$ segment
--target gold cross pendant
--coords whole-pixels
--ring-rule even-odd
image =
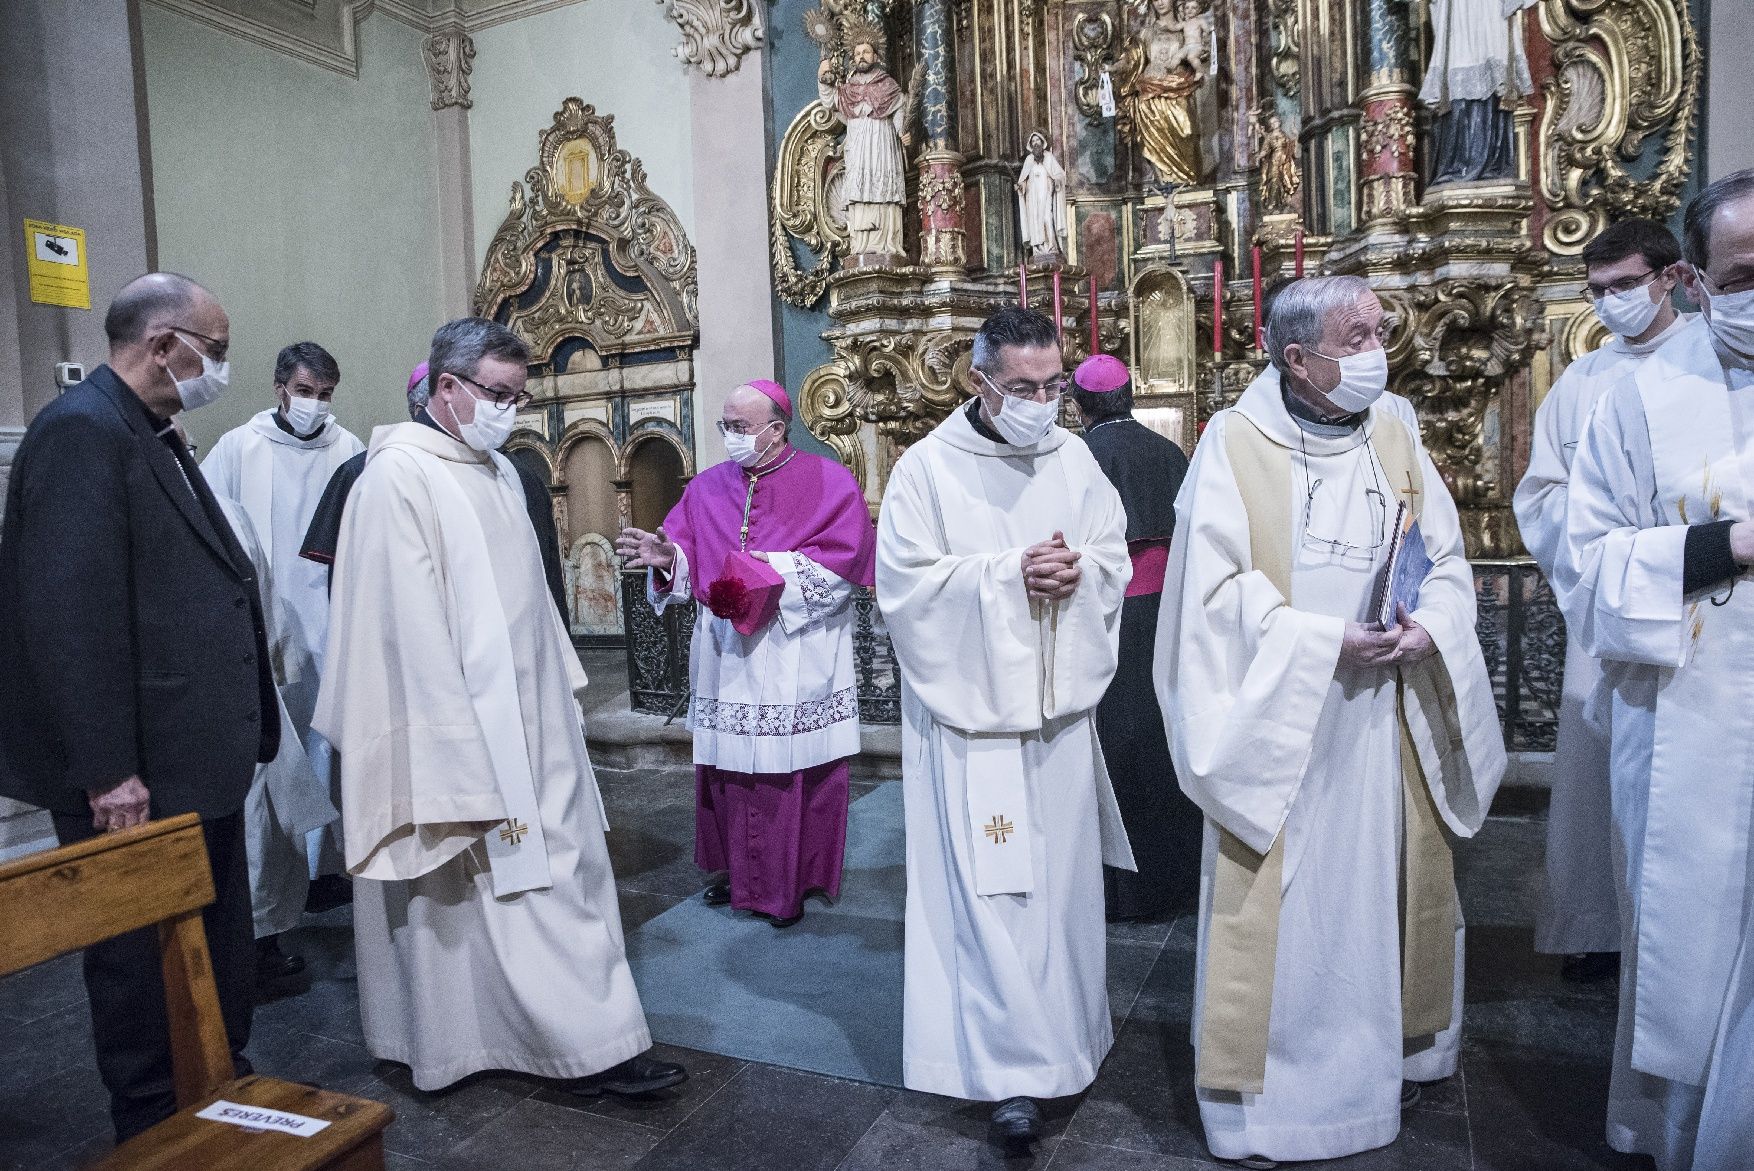
[[[994,840],[995,844],[1002,845],[1007,843],[1009,835],[1015,832],[1013,823],[1004,819],[1002,815],[995,815],[990,822],[984,829],[985,834]]]
[[[1406,487],[1401,490],[1405,493],[1409,507],[1413,505],[1415,498],[1422,493],[1414,486],[1409,469],[1404,472],[1407,482]]]
[[[510,819],[500,831],[499,836],[502,841],[508,842],[514,846],[521,845],[522,838],[529,832],[528,826],[516,819]]]

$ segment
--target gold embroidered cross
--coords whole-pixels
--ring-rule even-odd
[[[995,815],[990,823],[984,829],[985,834],[994,840],[995,844],[1007,844],[1008,836],[1014,832],[1014,826],[1012,822],[1003,819],[1002,815]]]
[[[1419,490],[1415,488],[1411,477],[1410,468],[1404,472],[1407,479],[1407,484],[1404,490],[1407,497],[1407,502],[1410,507],[1414,502],[1414,498],[1421,494]]]
[[[501,830],[499,836],[502,841],[508,842],[514,846],[520,845],[522,839],[528,832],[528,826],[515,819],[510,819]]]

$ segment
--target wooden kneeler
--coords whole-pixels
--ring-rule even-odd
[[[264,1077],[236,1078],[219,1005],[201,913],[215,896],[199,818],[189,813],[0,864],[0,975],[6,975],[139,928],[158,925],[178,1114],[121,1146],[94,1166],[101,1168],[184,1168],[295,1171],[383,1169],[382,1134],[395,1115],[382,1103]],[[325,1120],[331,1124],[310,1138],[195,1118],[195,1114],[217,1100]]]

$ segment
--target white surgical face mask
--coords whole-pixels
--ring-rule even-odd
[[[516,416],[516,404],[499,405],[487,400],[476,399],[473,419],[466,423],[458,421],[459,437],[472,449],[485,453],[499,449],[515,428]],[[453,407],[453,419],[457,418]]]
[[[1721,347],[1745,361],[1754,361],[1754,289],[1733,293],[1711,293],[1706,287],[1706,280],[1702,272],[1697,287],[1707,316],[1709,329]]]
[[[1651,299],[1649,286],[1642,285],[1626,291],[1608,294],[1595,303],[1596,312],[1603,325],[1616,335],[1624,339],[1636,337],[1648,328],[1659,312],[1660,303]]]
[[[229,361],[216,362],[206,353],[191,343],[179,331],[176,338],[202,358],[202,374],[186,380],[179,380],[172,375],[183,411],[193,411],[205,406],[216,400],[227,388],[229,381]]]
[[[283,413],[287,423],[297,435],[310,435],[326,423],[331,414],[331,405],[318,399],[293,396],[289,396],[287,406]]]
[[[1048,435],[1058,418],[1060,403],[1058,398],[1045,402],[1009,395],[1001,395],[1003,404],[1000,412],[992,417],[993,426],[1010,444],[1020,447],[1030,447],[1040,442]]]
[[[1314,350],[1309,351],[1334,362],[1340,367],[1340,383],[1333,389],[1326,391],[1325,395],[1334,405],[1347,414],[1356,414],[1367,410],[1386,390],[1389,368],[1385,349],[1378,347],[1369,350],[1334,358]]]
[[[784,437],[783,433],[768,444],[758,449],[756,445],[756,436],[768,428],[765,426],[755,433],[746,434],[735,432],[725,432],[722,437],[726,451],[732,461],[745,468],[755,467],[764,461],[774,445],[782,441]]]

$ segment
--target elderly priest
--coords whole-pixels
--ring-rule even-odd
[[[1158,632],[1157,679],[1179,782],[1207,815],[1195,1013],[1196,1091],[1208,1146],[1217,1157],[1252,1161],[1332,1159],[1390,1143],[1398,1135],[1404,1098],[1455,1070],[1461,1021],[1462,928],[1444,828],[1465,837],[1479,829],[1506,764],[1492,693],[1474,628],[1476,603],[1456,510],[1425,450],[1410,405],[1386,391],[1382,307],[1367,285],[1354,276],[1295,281],[1273,301],[1266,338],[1272,365],[1205,430],[1180,496]],[[1400,583],[1383,576],[1393,560]]]
[[[356,879],[355,938],[364,1039],[372,1055],[410,1065],[417,1088],[434,1091],[481,1070],[502,1069],[583,1082],[585,1092],[640,1093],[680,1082],[683,1070],[642,1055],[651,1041],[627,962],[600,798],[586,749],[579,703],[586,681],[560,616],[551,602],[518,476],[498,450],[526,401],[526,346],[500,324],[473,318],[450,322],[434,334],[430,358],[432,398],[421,420],[379,428],[343,518],[326,671],[315,724],[342,754],[346,861]]]
[[[1039,1138],[1042,1117],[1034,1099],[1071,1095],[1088,1087],[1112,1042],[1106,975],[1102,864],[1133,865],[1097,738],[1094,711],[1116,671],[1122,600],[1131,575],[1122,502],[1083,442],[1056,425],[1066,378],[1053,323],[1038,313],[1010,307],[989,318],[976,335],[968,380],[973,398],[907,451],[891,473],[880,518],[876,590],[901,669],[907,851],[903,1075],[909,1089],[999,1103],[992,1116],[996,1136],[1018,1145]]]
[[[705,890],[705,902],[752,911],[779,928],[795,925],[812,890],[839,897],[849,800],[849,761],[860,745],[853,649],[853,591],[872,582],[874,534],[867,506],[852,473],[834,460],[799,451],[786,440],[792,413],[790,398],[779,384],[760,379],[735,389],[726,400],[719,426],[729,458],[694,479],[657,534],[630,527],[621,533],[617,548],[633,567],[649,567],[649,599],[657,609],[698,600],[706,612],[696,623],[690,653],[691,704],[696,780],[696,862],[703,870],[728,874]]]
[[[1754,169],[1720,178],[1697,195],[1685,215],[1685,279],[1702,315],[1609,389],[1597,405],[1577,451],[1568,503],[1567,540],[1579,579],[1565,602],[1569,632],[1602,661],[1612,684],[1610,783],[1622,884],[1620,1012],[1609,1097],[1607,1138],[1615,1150],[1652,1155],[1661,1171],[1748,1167],[1749,1087],[1754,1078],[1754,883],[1751,879],[1750,822],[1754,815],[1754,738],[1748,731],[1750,689],[1754,681],[1754,587],[1741,584],[1754,562],[1754,403]]]

